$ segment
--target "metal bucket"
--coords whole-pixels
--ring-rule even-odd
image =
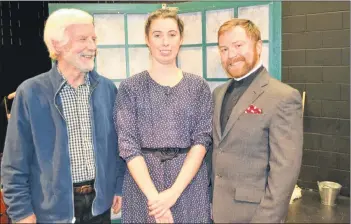
[[[320,198],[321,196],[321,202],[323,205],[334,206],[337,204],[335,202],[338,195],[342,186],[339,184],[335,182],[325,181],[321,182],[316,182],[318,183]]]

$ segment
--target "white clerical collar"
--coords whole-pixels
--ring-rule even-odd
[[[234,78],[234,80],[239,81],[246,78],[252,74],[254,72],[260,68],[263,64],[262,60],[260,59],[259,63],[251,70],[244,76],[243,76],[239,78]]]

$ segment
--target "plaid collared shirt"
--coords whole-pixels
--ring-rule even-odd
[[[65,83],[60,92],[63,108],[63,112],[68,128],[69,146],[69,150],[71,165],[71,171],[73,183],[76,183],[94,179],[95,177],[95,165],[93,148],[91,119],[89,99],[89,87],[90,89],[89,73],[85,75],[85,83],[79,86],[75,89],[67,83],[65,77],[61,74],[65,81]]]

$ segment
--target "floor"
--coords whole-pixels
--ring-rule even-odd
[[[311,191],[307,190],[303,190],[301,198],[295,200],[289,207],[289,211],[286,223],[350,223],[350,198],[341,196],[339,196],[336,202],[338,204],[335,206],[325,206],[320,203],[320,197],[318,192]]]

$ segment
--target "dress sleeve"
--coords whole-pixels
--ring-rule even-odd
[[[137,156],[141,156],[140,138],[138,130],[137,121],[137,109],[135,101],[135,97],[131,96],[133,95],[131,90],[125,82],[122,82],[119,87],[119,88],[115,104],[114,115],[114,121],[118,137],[119,153],[122,158],[127,162]]]
[[[212,142],[212,123],[213,107],[213,103],[210,89],[207,83],[203,80],[201,87],[198,93],[197,101],[195,109],[196,111],[195,125],[192,134],[191,138],[192,142],[192,145],[196,145],[200,144],[204,146],[208,150]]]

